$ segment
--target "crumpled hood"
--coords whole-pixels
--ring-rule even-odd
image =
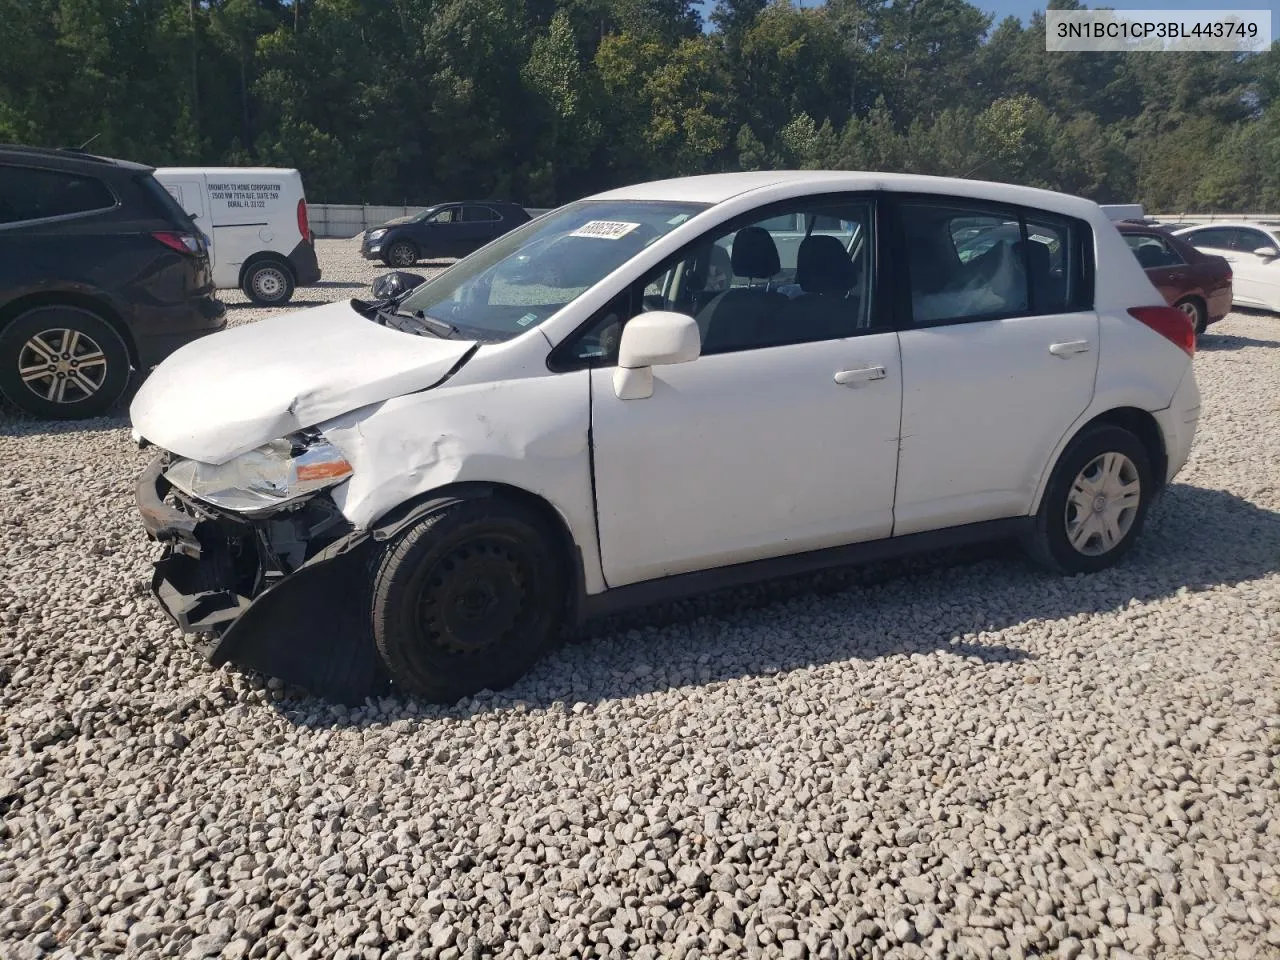
[[[415,220],[417,215],[408,215],[401,217],[390,219],[377,226],[369,228],[369,233],[374,230],[381,229],[394,225],[412,222]]]
[[[412,335],[366,320],[345,301],[277,316],[212,334],[184,346],[161,363],[146,380],[130,406],[130,417],[135,430],[151,443],[181,456],[217,465],[262,444],[358,408],[436,385],[468,352],[475,342]]]

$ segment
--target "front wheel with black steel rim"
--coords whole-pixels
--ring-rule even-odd
[[[1196,335],[1201,336],[1207,328],[1207,320],[1206,309],[1203,303],[1196,297],[1188,297],[1177,302],[1176,307],[1188,317],[1192,324]]]
[[[116,402],[127,388],[132,371],[127,346],[112,325],[96,313],[81,307],[66,305],[46,305],[26,311],[0,329],[0,392],[19,408],[44,419],[72,420],[102,415]]]
[[[395,685],[432,703],[450,704],[485,689],[500,690],[517,681],[536,662],[557,635],[565,608],[567,580],[553,533],[536,513],[516,503],[487,498],[460,502],[429,515],[410,528],[388,550],[376,571],[372,607],[374,641]]]
[[[406,240],[394,241],[387,249],[385,256],[385,263],[390,267],[402,268],[415,265],[419,258],[419,250],[413,242]]]
[[[242,284],[242,290],[253,303],[260,306],[277,306],[287,303],[292,297],[295,286],[291,270],[280,262],[269,260],[254,264],[246,271]]]
[[[1051,476],[1027,546],[1034,560],[1049,569],[1063,573],[1097,572],[1116,563],[1131,549],[1141,531],[1156,486],[1148,452],[1139,438],[1124,428],[1108,424],[1091,427],[1069,445]]]

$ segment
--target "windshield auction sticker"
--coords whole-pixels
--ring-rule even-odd
[[[569,236],[580,237],[587,237],[614,240],[622,238],[639,227],[639,223],[616,221],[609,221],[597,220],[588,222],[569,234]]]
[[[1096,9],[1092,10],[1046,10],[1046,51],[1051,52],[1262,52],[1271,50],[1271,10],[1151,10]]]

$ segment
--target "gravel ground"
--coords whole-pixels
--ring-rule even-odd
[[[164,619],[147,593],[150,546],[135,515],[131,488],[148,455],[132,449],[123,417],[56,426],[0,412],[0,711],[0,957],[182,956],[187,957],[745,957],[1280,957],[1280,734],[1276,650],[1280,635],[1280,317],[1236,314],[1215,328],[1196,360],[1206,409],[1192,460],[1153,516],[1143,543],[1121,568],[1087,579],[1047,579],[1004,550],[808,592],[802,584],[772,601],[737,599],[609,628],[552,656],[517,688],[442,709],[389,699],[354,711],[330,706],[231,669],[213,671]],[[300,304],[349,296],[375,275],[349,242],[321,241],[326,286],[301,291]],[[228,295],[237,323],[265,315]]]

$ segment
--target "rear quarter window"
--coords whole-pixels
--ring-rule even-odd
[[[137,182],[151,205],[151,212],[187,230],[195,230],[194,224],[187,212],[169,192],[150,174],[138,178]]]
[[[114,208],[117,203],[116,197],[105,184],[93,177],[75,173],[17,166],[4,166],[0,171],[0,225],[14,224],[94,213]]]

